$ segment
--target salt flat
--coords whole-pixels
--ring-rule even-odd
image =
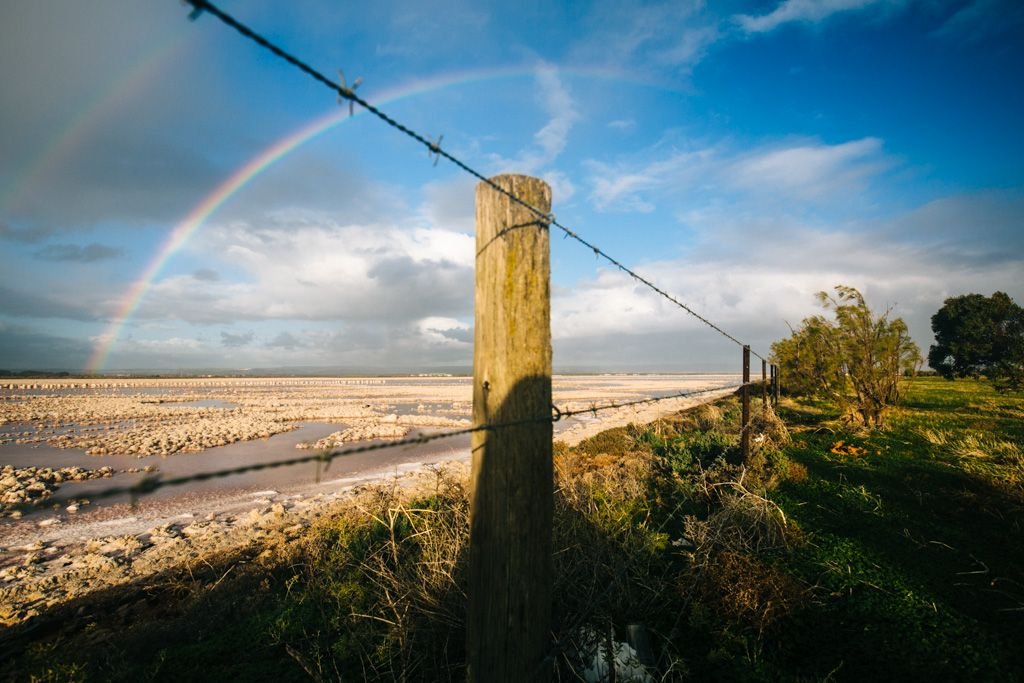
[[[397,378],[275,378],[84,380],[16,380],[0,385],[0,446],[44,444],[63,449],[80,449],[91,455],[131,455],[139,457],[201,451],[235,442],[263,438],[294,429],[299,423],[320,422],[366,427],[388,423],[415,428],[446,428],[467,426],[471,410],[471,379],[467,377],[405,377]],[[556,376],[553,381],[554,401],[560,407],[576,410],[610,402],[621,402],[732,383],[736,378],[730,375],[590,375],[586,376]]]
[[[16,622],[37,610],[100,586],[121,583],[205,554],[274,535],[296,534],[315,518],[368,483],[393,477],[397,485],[416,485],[432,478],[428,466],[463,468],[469,457],[468,436],[443,440],[418,448],[391,448],[339,458],[324,472],[311,465],[292,466],[163,489],[132,504],[125,497],[100,504],[87,504],[89,493],[117,484],[132,484],[152,470],[167,478],[254,463],[270,463],[305,453],[295,447],[322,447],[329,436],[342,449],[412,434],[463,428],[470,425],[472,381],[469,377],[235,378],[10,381],[0,386],[0,466],[12,465],[3,472],[25,472],[30,465],[37,468],[29,477],[5,476],[0,485],[0,505],[37,499],[40,509],[17,519],[0,519],[0,622]],[[560,409],[574,411],[737,383],[736,375],[586,375],[553,378],[554,402]],[[555,423],[555,438],[573,443],[609,427],[644,421],[731,392],[723,388],[700,396],[583,414]],[[112,468],[108,476],[59,481],[37,474],[39,468]]]

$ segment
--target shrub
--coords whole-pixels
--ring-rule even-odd
[[[806,318],[790,338],[772,344],[773,359],[778,364],[788,390],[794,393],[820,396],[837,402],[851,416],[859,417],[865,427],[882,426],[884,411],[901,400],[905,374],[915,373],[922,361],[918,346],[910,339],[907,326],[901,318],[889,319],[890,309],[877,316],[870,310],[860,292],[849,286],[837,285],[834,297],[825,292],[818,292],[819,303],[834,314],[835,322],[818,315]]]

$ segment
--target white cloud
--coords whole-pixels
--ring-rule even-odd
[[[586,36],[573,49],[575,61],[588,64],[606,64],[632,73],[643,72],[685,74],[704,58],[708,50],[721,36],[716,19],[702,0],[676,0],[658,4],[631,2],[593,2],[589,18],[590,30],[583,32]]]
[[[293,226],[284,221],[267,228],[242,222],[210,227],[201,236],[197,249],[222,254],[232,267],[245,273],[242,278],[212,282],[199,280],[190,275],[165,277],[154,285],[139,310],[140,317],[168,317],[203,323],[224,323],[236,320],[372,320],[392,322],[434,315],[461,313],[471,309],[474,256],[472,235],[433,228],[404,229],[388,225],[339,225],[326,218],[316,224],[304,219]]]
[[[627,162],[612,164],[592,160],[585,164],[590,173],[592,188],[589,197],[598,211],[626,211],[648,213],[656,209],[652,197],[668,187],[676,194],[684,194],[688,186],[714,160],[714,153],[710,148],[693,152],[675,151],[667,157],[639,165]]]
[[[1018,227],[1024,200],[1018,193],[981,193],[943,198],[888,218],[852,220],[839,232],[822,223],[780,214],[736,211],[731,204],[688,212],[682,217],[696,236],[685,258],[653,261],[636,266],[635,270],[730,333],[764,354],[775,340],[788,336],[787,322],[796,326],[807,315],[821,313],[813,294],[844,283],[859,288],[877,313],[892,306],[892,315],[903,317],[923,353],[932,342],[930,319],[947,297],[973,292],[987,295],[999,289],[1024,302],[1024,244]],[[554,291],[552,317],[556,357],[582,368],[657,369],[730,369],[737,359],[735,345],[670,302],[620,272],[604,269],[599,274]]]
[[[543,151],[545,159],[549,161],[554,159],[564,150],[569,132],[573,124],[579,117],[574,105],[573,99],[559,78],[556,69],[545,67],[538,70],[537,77],[542,94],[545,109],[552,117],[546,125],[534,135],[535,139]]]
[[[677,41],[671,44],[656,55],[660,62],[675,66],[695,64],[703,59],[709,47],[715,43],[720,37],[719,29],[713,25],[705,25],[682,31],[681,35]]]
[[[619,211],[649,213],[657,208],[656,202],[667,195],[677,202],[690,198],[697,189],[707,198],[738,191],[749,197],[765,197],[811,201],[827,199],[840,194],[854,196],[864,189],[871,177],[889,167],[893,163],[882,154],[882,142],[876,138],[865,138],[833,145],[810,140],[776,144],[747,151],[728,150],[722,144],[692,151],[675,151],[657,156],[659,149],[647,150],[645,156],[654,159],[638,163],[633,161],[610,163],[592,160],[585,163],[592,189],[588,197],[598,211]]]
[[[757,150],[734,161],[724,171],[724,178],[731,183],[749,191],[758,192],[778,192],[790,197],[802,199],[816,199],[842,192],[851,192],[861,189],[866,179],[884,169],[889,163],[881,157],[882,143],[880,139],[870,137],[834,145],[808,142]]]
[[[723,215],[709,216],[701,228],[707,240],[687,258],[649,262],[636,270],[696,311],[764,354],[773,340],[788,336],[787,322],[796,326],[807,315],[821,313],[813,294],[843,283],[860,288],[876,312],[893,305],[893,315],[904,317],[916,342],[925,353],[932,340],[929,320],[946,297],[971,292],[1006,291],[1018,301],[1024,300],[1024,285],[1018,275],[1024,267],[1024,253],[997,265],[950,261],[947,252],[921,246],[893,227],[923,218],[915,213],[857,231],[835,233],[782,218],[771,226],[771,239],[751,241],[749,235],[769,226],[751,226]],[[729,368],[735,359],[735,345],[678,307],[620,272],[602,269],[598,276],[555,291],[552,306],[552,323],[556,354],[581,366],[632,367]],[[619,349],[620,356],[611,355],[608,349]]]
[[[576,187],[567,174],[557,171],[548,171],[542,174],[542,178],[551,187],[552,193],[552,203],[556,206],[566,203],[575,195]]]
[[[836,14],[851,11],[859,10],[872,6],[886,4],[893,4],[894,0],[784,0],[770,13],[758,16],[738,14],[734,16],[734,21],[747,33],[762,33],[771,31],[784,24],[792,22],[811,23],[819,23]]]
[[[476,179],[464,173],[460,173],[449,179],[427,183],[422,189],[423,201],[418,213],[418,218],[428,225],[438,229],[472,234],[475,229],[475,191]]]
[[[533,144],[510,160],[498,155],[491,155],[491,166],[495,169],[495,173],[510,172],[536,174],[556,160],[565,149],[571,129],[580,117],[571,94],[559,78],[557,69],[543,63],[537,68],[536,77],[539,90],[539,103],[549,118],[543,127],[533,135]]]
[[[472,327],[453,318],[432,316],[421,319],[415,322],[414,327],[421,340],[431,346],[442,346],[468,349],[472,349]]]

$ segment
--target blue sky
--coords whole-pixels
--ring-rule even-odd
[[[1002,290],[1024,303],[1024,88],[1024,6],[1012,0],[773,0],[765,2],[578,3],[378,2],[368,9],[347,3],[222,0],[222,7],[325,72],[364,78],[358,93],[487,174],[516,172],[542,176],[553,186],[554,211],[560,220],[761,352],[816,309],[813,293],[840,283],[858,286],[874,306],[905,318],[923,352],[932,341],[928,320],[949,295]],[[361,112],[281,158],[216,209],[156,275],[133,314],[110,340],[111,321],[171,231],[224,180],[277,141],[340,107],[332,94],[208,16],[191,23],[177,0],[9,2],[0,7],[0,61],[5,71],[0,118],[0,368],[83,368],[98,344],[110,344],[104,369],[331,367],[402,370],[470,366],[472,337],[473,179]],[[738,365],[738,348],[568,241],[552,239],[555,368],[623,370],[732,370]]]

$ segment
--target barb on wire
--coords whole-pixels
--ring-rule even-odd
[[[339,80],[338,91],[338,103],[341,104],[347,100],[349,108],[349,113],[350,117],[354,115],[354,101],[351,96],[363,81],[361,77],[356,78],[351,86],[348,85],[342,69],[338,69]],[[347,96],[342,93],[349,93]]]
[[[193,14],[204,12],[211,14],[244,36],[305,73],[353,104],[358,104],[382,121],[424,146],[437,163],[442,157],[456,166],[543,220],[563,231],[566,236],[593,250],[595,256],[603,258],[623,272],[652,290],[738,345],[743,346],[742,342],[708,319],[626,266],[555,219],[554,215],[543,211],[503,188],[458,158],[441,148],[439,139],[435,142],[400,123],[356,94],[353,89],[332,81],[312,67],[270,41],[207,0],[184,0],[194,8]],[[756,357],[765,360],[760,354],[753,352]]]
[[[743,388],[743,384],[712,387],[698,390],[687,391],[669,395],[623,402],[612,402],[598,406],[594,405],[586,408],[573,410],[566,408],[554,408],[557,412],[556,422],[562,419],[567,419],[578,415],[589,414],[596,414],[603,411],[659,402],[672,399],[683,398],[700,395],[722,390],[729,390]]]
[[[753,415],[745,424],[741,426],[739,433],[741,437],[749,430],[753,427],[755,421],[755,417]]]
[[[444,138],[443,134],[438,137],[436,141],[431,142],[428,148],[428,157],[433,158],[433,165],[436,167],[441,157],[441,144]]]

